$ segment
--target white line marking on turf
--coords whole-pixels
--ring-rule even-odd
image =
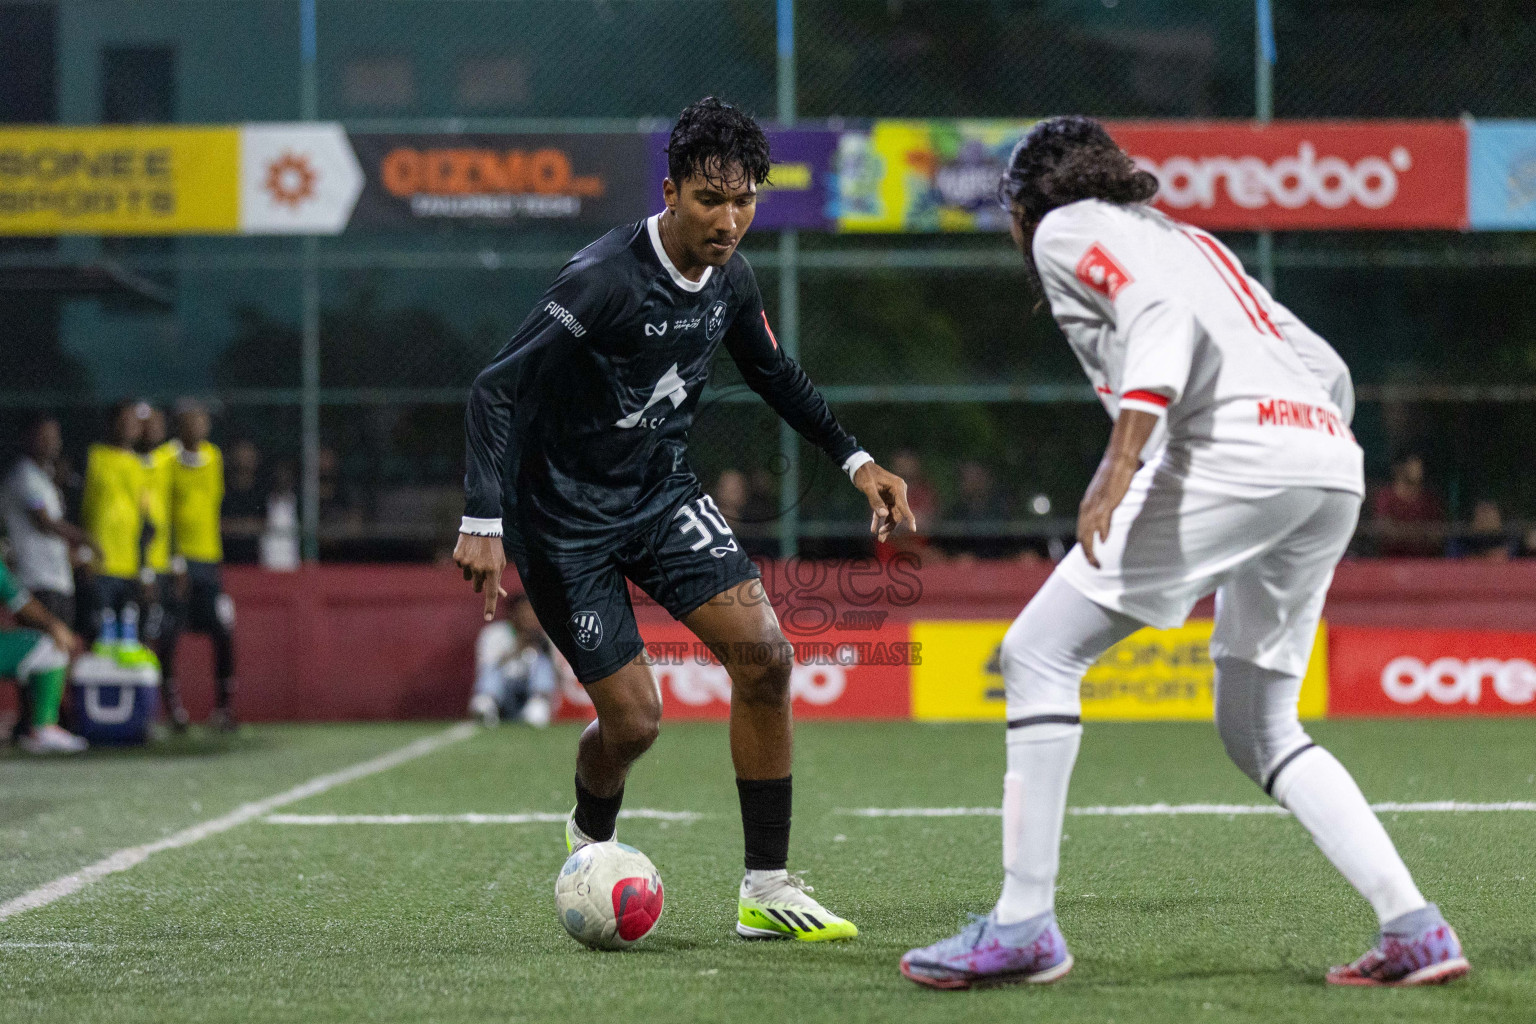
[[[333,788],[392,768],[474,735],[478,727],[472,723],[461,723],[443,732],[423,738],[396,750],[338,771],[319,776],[277,795],[242,805],[226,815],[200,823],[154,842],[120,850],[88,866],[0,904],[0,920],[47,905],[76,892],[108,875],[128,870],[159,852],[188,846],[268,814],[276,809],[322,793]]]
[[[1067,814],[1075,816],[1254,815],[1289,815],[1289,811],[1277,805],[1207,804],[1202,803],[1186,804],[1155,803],[1143,805],[1103,805],[1067,808]],[[1427,802],[1384,802],[1371,805],[1373,810],[1380,813],[1488,812],[1536,811],[1536,801],[1517,801],[1486,803],[1474,803],[1451,801]],[[1002,811],[996,807],[910,807],[906,808],[874,808],[840,809],[835,813],[867,818],[902,818],[999,817]]]
[[[528,812],[503,814],[487,813],[436,814],[356,814],[352,815],[330,814],[309,815],[293,814],[271,814],[263,819],[264,823],[278,825],[346,825],[352,824],[373,825],[464,824],[485,825],[547,823],[565,823],[570,812]],[[667,811],[641,808],[620,811],[620,819],[647,819],[674,822],[694,822],[703,816],[699,813],[688,811]]]

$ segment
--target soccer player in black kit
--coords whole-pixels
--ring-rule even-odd
[[[732,680],[730,742],[742,812],[746,873],[739,891],[737,932],[746,938],[841,939],[857,936],[857,927],[819,905],[801,879],[786,872],[790,828],[792,723],[788,682],[794,657],[754,567],[686,461],[687,436],[718,345],[724,344],[748,383],[781,417],[843,468],[873,508],[872,531],[883,541],[897,526],[913,524],[903,480],[884,470],[842,429],[797,362],[783,354],[769,326],[753,271],[736,249],[754,217],[757,190],[771,171],[767,137],[751,117],[712,96],[685,109],[670,135],[664,212],[609,232],[569,261],[505,348],[475,381],[467,411],[467,504],[454,559],[484,598],[485,619],[492,618],[506,561],[513,560],[538,619],[585,686],[598,714],[579,739],[575,785],[577,802],[566,828],[568,850],[613,838],[628,768],[657,738],[662,707],[625,586],[630,579],[720,656]]]

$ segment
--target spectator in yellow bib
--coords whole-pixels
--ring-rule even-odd
[[[237,726],[232,707],[234,660],[233,647],[234,603],[222,589],[221,509],[224,491],[223,461],[220,449],[208,441],[211,418],[202,404],[185,399],[177,404],[177,453],[171,469],[171,563],[176,576],[174,607],[161,634],[160,652],[165,683],[175,692],[175,651],[181,630],[209,634],[214,646],[216,676],[214,726],[222,731],[233,731]]]
[[[94,592],[87,597],[92,603],[95,634],[99,639],[106,628],[114,631],[126,608],[133,606],[131,617],[136,619],[142,542],[145,520],[145,466],[135,449],[150,411],[148,404],[129,400],[120,404],[113,415],[110,441],[90,446],[81,505],[81,524],[99,552],[94,562]]]
[[[172,620],[178,604],[175,591],[178,577],[172,569],[172,529],[171,516],[173,467],[181,451],[180,441],[167,438],[166,414],[152,406],[144,420],[137,447],[144,469],[144,506],[145,522],[140,575],[145,612],[141,626],[144,641],[163,657],[163,638],[167,633],[174,634],[176,626]],[[167,672],[163,674],[161,695],[163,707],[177,732],[185,731],[189,719],[172,675]]]

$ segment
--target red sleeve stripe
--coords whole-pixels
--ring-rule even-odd
[[[776,351],[779,347],[776,338],[770,327],[765,310],[762,314],[763,325]]]
[[[1145,390],[1134,390],[1126,393],[1122,396],[1121,401],[1131,400],[1143,402],[1167,409],[1170,399],[1158,393]]]

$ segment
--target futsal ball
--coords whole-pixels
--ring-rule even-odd
[[[589,844],[568,857],[555,883],[556,904],[562,925],[575,940],[591,948],[613,950],[629,948],[650,933],[662,915],[664,898],[662,882],[652,862],[641,851],[618,841]]]

